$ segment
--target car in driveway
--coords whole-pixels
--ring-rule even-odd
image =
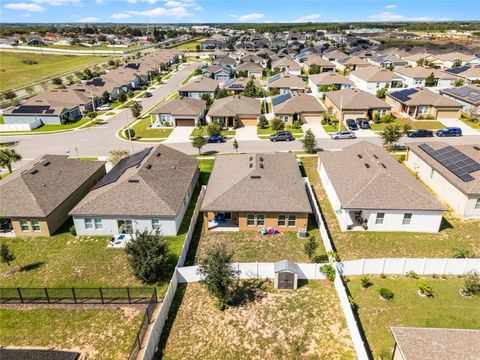
[[[332,134],[331,135],[331,139],[335,140],[340,139],[355,139],[356,137],[355,133],[351,131],[342,131]]]
[[[455,127],[446,127],[448,128],[441,129],[436,132],[436,135],[440,137],[455,136],[462,136],[462,132],[461,128]]]
[[[295,140],[291,132],[287,131],[283,131],[275,134],[270,135],[270,141],[274,142],[281,141],[291,141]]]
[[[364,118],[357,118],[356,121],[357,124],[360,129],[370,129],[370,125],[368,119]]]
[[[224,137],[221,135],[212,135],[208,137],[207,136],[206,141],[209,143],[222,143],[226,141]]]
[[[433,131],[424,129],[416,129],[418,130],[409,131],[407,132],[407,136],[412,138],[425,137],[433,137]]]
[[[346,120],[346,124],[348,128],[348,129],[354,131],[359,129],[359,128],[355,120],[353,119],[348,119]]]
[[[144,97],[145,98],[149,98],[153,96],[154,95],[150,92],[145,92]]]

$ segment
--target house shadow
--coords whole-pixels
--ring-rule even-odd
[[[25,265],[20,267],[19,270],[21,272],[27,272],[39,268],[45,264],[45,262],[41,261],[42,262],[37,262]]]
[[[442,231],[448,229],[453,229],[453,225],[444,217],[443,216],[439,231],[441,232]]]
[[[251,279],[237,282],[232,290],[232,300],[227,304],[232,307],[237,307],[242,306],[255,301],[259,300],[265,296],[265,291],[267,284],[271,281],[263,279]]]

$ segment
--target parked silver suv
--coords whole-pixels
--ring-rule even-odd
[[[355,133],[352,131],[342,131],[332,134],[331,135],[331,139],[335,140],[340,139],[355,139],[356,137]]]

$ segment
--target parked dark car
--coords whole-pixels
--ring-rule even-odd
[[[419,130],[408,131],[407,134],[408,137],[433,137],[433,131],[429,130],[421,129],[417,129]]]
[[[207,137],[207,142],[210,143],[222,143],[226,141],[224,137],[220,135],[214,135]]]
[[[392,148],[392,150],[403,151],[403,150],[407,150],[407,146],[404,144],[394,144]]]
[[[351,131],[342,131],[332,134],[331,135],[331,139],[335,140],[340,139],[355,139],[356,137],[355,133]]]
[[[145,98],[149,98],[153,96],[151,92],[145,92],[144,97]]]
[[[270,135],[270,141],[274,142],[279,141],[290,141],[295,140],[291,132],[287,131],[284,131],[280,132],[276,133],[278,134],[274,134]]]
[[[441,129],[436,132],[436,135],[440,137],[453,136],[462,136],[462,131],[460,128],[456,127],[446,127],[448,128]]]
[[[354,131],[359,129],[359,128],[355,120],[353,119],[348,119],[346,120],[346,124],[348,128],[348,129]]]
[[[360,129],[370,129],[370,125],[368,119],[364,118],[357,118],[356,121],[357,124]]]

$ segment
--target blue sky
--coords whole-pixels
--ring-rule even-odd
[[[290,22],[377,21],[431,21],[454,20],[480,20],[480,0],[402,0],[394,1],[372,0],[2,0],[2,4],[0,17],[2,22],[76,22],[83,23],[104,22],[181,23],[216,22]]]

